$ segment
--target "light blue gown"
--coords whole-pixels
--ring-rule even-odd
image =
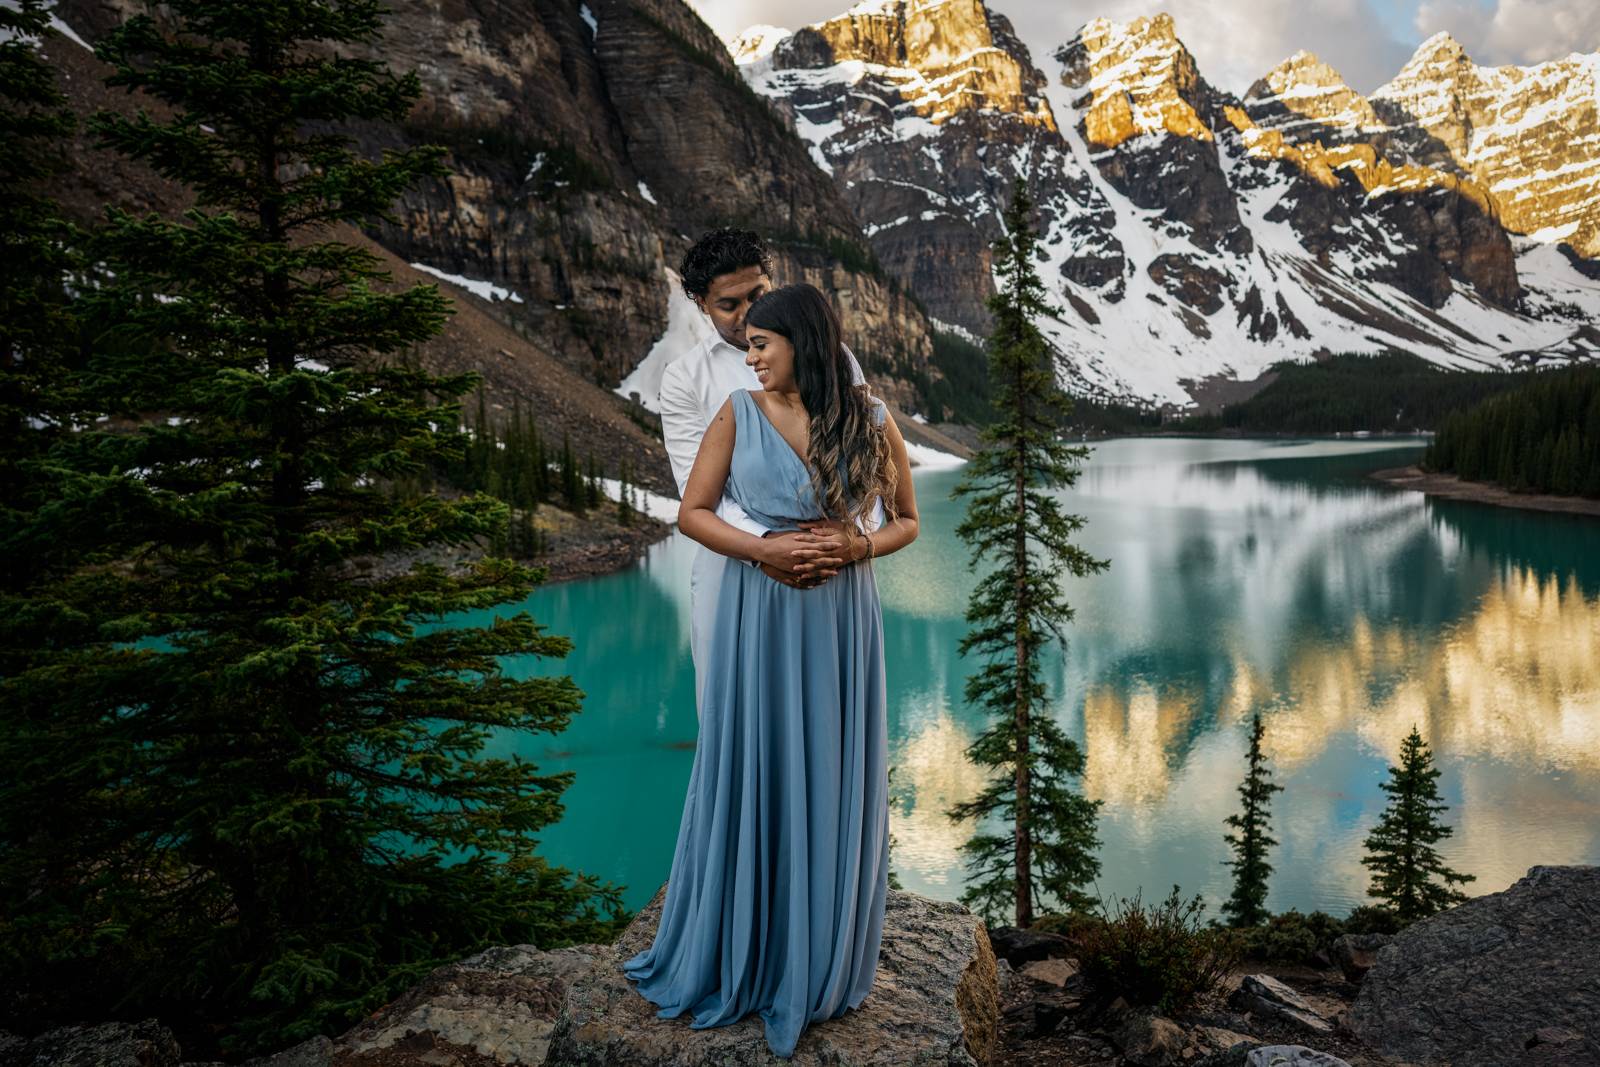
[[[888,860],[886,699],[880,602],[870,561],[850,565],[815,589],[800,590],[778,583],[744,561],[727,560],[709,652],[697,744],[659,926],[653,944],[624,962],[622,970],[665,1019],[691,1013],[693,1030],[727,1025],[758,1011],[771,1052],[787,1059],[808,1023],[841,1015],[863,1003],[876,976],[887,889]],[[775,530],[797,529],[796,521],[820,517],[805,463],[760,410],[747,389],[732,393],[736,438],[726,490],[751,516]]]

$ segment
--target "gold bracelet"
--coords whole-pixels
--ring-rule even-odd
[[[865,558],[869,560],[875,555],[875,547],[870,533],[863,533],[863,537],[865,538],[868,548],[867,554]]]

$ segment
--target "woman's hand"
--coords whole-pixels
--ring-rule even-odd
[[[849,538],[844,523],[834,520],[800,521],[801,530],[794,535],[797,544],[791,553],[796,562],[795,569],[800,574],[812,575],[824,579],[835,576],[840,568],[863,557],[865,547],[854,544],[861,538]]]
[[[835,567],[864,560],[868,554],[866,535],[857,527],[836,519],[804,520],[799,524],[805,532],[814,536],[831,538],[839,550],[836,557],[838,561]]]

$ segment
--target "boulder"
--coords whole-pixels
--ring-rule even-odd
[[[1348,1062],[1338,1057],[1299,1045],[1272,1045],[1258,1047],[1249,1051],[1245,1061],[1248,1067],[1351,1067]]]
[[[1000,994],[1003,1001],[1013,986],[1018,981],[1017,974],[1006,959],[998,957],[996,961],[997,978]]]
[[[1079,973],[1079,968],[1076,960],[1052,958],[1041,960],[1036,960],[1023,965],[1017,972],[1030,979],[1059,987],[1065,986],[1068,981]]]
[[[1344,934],[1335,940],[1332,947],[1332,957],[1348,981],[1359,982],[1375,963],[1379,951],[1393,940],[1392,935],[1377,933],[1363,934]]]
[[[1064,958],[1070,955],[1073,948],[1072,942],[1058,934],[1015,927],[996,927],[988,930],[988,934],[992,948],[996,956],[1007,960],[1013,968],[1020,969],[1029,962],[1051,958]]]
[[[29,1039],[10,1034],[0,1034],[0,1064],[4,1067],[178,1067],[181,1057],[179,1044],[172,1032],[153,1018],[134,1023],[108,1022],[94,1025],[57,1027]]]
[[[1600,1067],[1600,1043],[1592,1041],[1579,1032],[1566,1027],[1542,1027],[1527,1039],[1525,1054],[1517,1062],[1516,1067]]]
[[[1456,1067],[1494,1067],[1522,1062],[1531,1051],[1529,1041],[1542,1028],[1563,1026],[1590,1043],[1600,1039],[1600,866],[1536,866],[1505,891],[1478,897],[1409,926],[1381,951],[1362,985],[1347,1022],[1351,1031],[1372,1048],[1390,1056],[1421,1063],[1449,1063]]]
[[[1171,1020],[1148,1012],[1129,1012],[1111,1036],[1127,1062],[1142,1067],[1163,1067],[1180,1062],[1180,1053],[1188,1044],[1188,1036],[1184,1029]]]
[[[1269,975],[1245,975],[1240,985],[1229,997],[1229,1004],[1242,1010],[1281,1019],[1317,1033],[1331,1033],[1333,1025],[1303,997],[1283,982]]]
[[[551,1036],[563,1013],[570,984],[612,954],[612,946],[584,945],[543,952],[529,945],[496,947],[431,972],[423,981],[336,1039],[318,1036],[275,1054],[250,1061],[245,1067],[350,1067],[368,1063],[385,1067],[452,1064],[546,1065]]]
[[[943,1067],[980,1067],[994,1061],[998,1047],[999,1000],[995,957],[982,922],[965,907],[891,889],[888,895],[879,967],[873,988],[861,1006],[839,1018],[813,1022],[803,1033],[790,1063],[796,1065],[939,1065]],[[548,1063],[565,1067],[697,1067],[708,1062],[726,1066],[779,1063],[767,1047],[761,1019],[754,1014],[727,1026],[693,1031],[688,1017],[658,1019],[655,1006],[641,996],[621,971],[621,963],[651,943],[664,901],[665,886],[627,928],[607,957],[574,981],[567,994],[565,1015],[552,1041]]]

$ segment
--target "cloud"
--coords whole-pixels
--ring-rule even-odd
[[[1422,38],[1446,30],[1460,42],[1474,61],[1483,65],[1534,64],[1579,52],[1600,51],[1600,0],[1496,0],[1492,7],[1470,0],[1423,0],[1415,14],[1415,26]]]
[[[794,29],[826,20],[847,10],[856,0],[689,0],[690,5],[713,30],[726,41],[753,25],[774,25]]]
[[[1065,3],[1036,0],[986,0],[991,9],[1008,16],[1039,67],[1051,78],[1057,73],[1050,53],[1069,40],[1085,22],[1101,15],[1123,23],[1164,10],[1173,15],[1179,37],[1195,55],[1203,76],[1218,88],[1239,93],[1281,61],[1301,49],[1310,50],[1338,70],[1353,87],[1366,93],[1389,79],[1408,58],[1415,44],[1398,42],[1372,5],[1390,0],[1324,0],[1304,5],[1278,0],[1069,0]],[[775,24],[794,29],[847,11],[854,0],[690,0],[697,11],[726,40],[753,24]],[[1600,0],[1570,0],[1573,6]]]
[[[1367,0],[1321,0],[1300,5],[1279,0],[1088,0],[1077,0],[1052,12],[1027,0],[995,0],[994,6],[1014,19],[1023,37],[1035,51],[1036,63],[1072,36],[1083,22],[1100,15],[1122,22],[1164,11],[1172,15],[1178,36],[1196,58],[1202,76],[1217,88],[1241,94],[1255,81],[1298,50],[1309,50],[1338,71],[1353,88],[1367,93],[1389,79],[1409,57],[1414,45],[1396,40]]]

